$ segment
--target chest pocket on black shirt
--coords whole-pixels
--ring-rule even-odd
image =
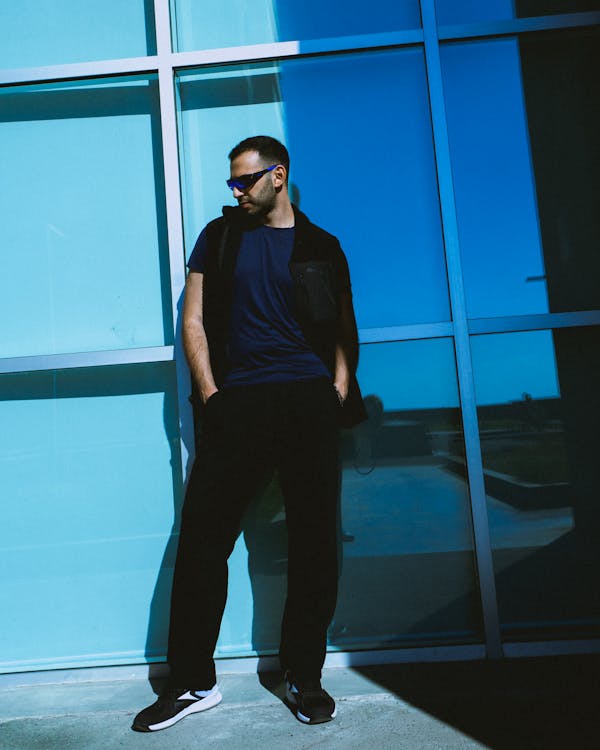
[[[306,262],[294,262],[289,264],[294,286],[294,298],[298,314],[312,322],[331,321],[336,319],[338,314],[334,287],[334,279],[332,265],[327,261],[310,261]]]

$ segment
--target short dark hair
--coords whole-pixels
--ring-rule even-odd
[[[270,136],[260,135],[244,139],[233,148],[229,154],[229,160],[232,161],[243,153],[250,151],[256,151],[263,160],[281,164],[285,167],[287,175],[289,176],[289,168],[290,162],[288,150],[281,142]]]

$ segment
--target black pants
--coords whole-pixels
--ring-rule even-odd
[[[281,667],[292,670],[299,678],[320,678],[326,650],[327,628],[334,613],[337,591],[336,509],[338,493],[338,400],[330,380],[324,379],[224,388],[208,400],[205,411],[202,432],[185,499],[173,585],[168,656],[172,682],[197,689],[209,689],[215,682],[214,654],[227,594],[227,560],[233,549],[243,514],[268,472],[277,469],[285,504],[288,539],[288,589],[282,624],[280,651]]]

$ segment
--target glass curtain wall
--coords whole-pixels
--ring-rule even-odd
[[[0,6],[1,317],[0,356],[0,467],[4,519],[0,548],[0,672],[164,659],[169,595],[183,489],[193,448],[188,380],[177,332],[185,264],[200,229],[233,199],[225,185],[230,147],[249,134],[268,133],[284,141],[291,152],[292,198],[311,219],[339,237],[350,263],[361,346],[359,374],[369,419],[341,436],[340,597],[328,638],[330,651],[417,647],[471,647],[498,656],[514,642],[599,637],[600,605],[594,584],[599,570],[597,393],[599,312],[598,133],[600,129],[597,84],[600,14],[599,2],[452,2],[445,0],[350,2],[135,0],[98,3],[27,1]],[[218,649],[221,657],[275,652],[285,591],[285,520],[276,477],[250,508],[230,563],[230,592]]]

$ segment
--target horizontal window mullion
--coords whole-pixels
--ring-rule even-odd
[[[173,53],[170,57],[173,68],[182,68],[236,62],[247,62],[322,54],[414,45],[423,42],[423,32],[418,30],[413,30],[370,34],[342,37],[289,41],[181,52]]]
[[[146,56],[144,57],[128,58],[57,65],[10,69],[0,70],[0,86],[4,86],[65,80],[71,80],[137,73],[157,73],[159,56]]]
[[[170,361],[174,359],[174,346],[169,346],[152,347],[59,354],[6,358],[0,359],[0,374],[52,370],[56,370],[113,365],[147,363]]]
[[[600,325],[600,311],[593,310],[591,311],[551,313],[543,314],[474,319],[468,320],[468,329],[470,334],[481,334],[510,332],[581,326]]]
[[[359,329],[359,343],[364,344],[381,343],[398,341],[448,337],[453,335],[453,324],[450,322],[443,322],[439,323],[434,323],[416,324],[400,326],[393,326],[377,328],[363,328]]]
[[[497,36],[503,36],[531,32],[590,26],[600,24],[600,12],[594,12],[566,14],[529,18],[468,23],[453,25],[443,25],[438,28],[438,36],[441,41]]]

